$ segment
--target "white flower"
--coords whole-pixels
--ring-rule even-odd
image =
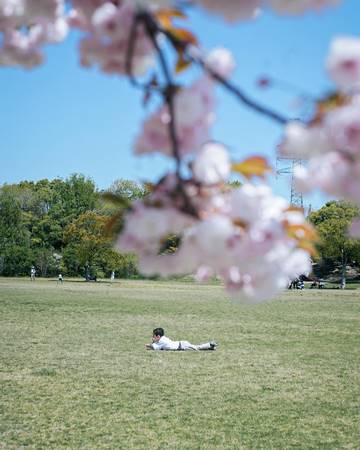
[[[55,22],[50,25],[49,26],[47,30],[47,38],[49,42],[54,43],[58,43],[63,41],[66,37],[68,33],[69,29],[69,27],[67,21],[63,18],[58,18]]]
[[[211,68],[215,72],[220,75],[224,77],[229,77],[235,69],[236,63],[232,53],[228,49],[220,47],[216,47],[208,54],[205,60],[207,66]]]
[[[107,2],[102,5],[96,9],[92,17],[92,24],[98,33],[108,33],[113,27],[108,26],[112,23],[116,24],[115,23],[118,10],[114,4]]]
[[[286,200],[280,197],[274,196],[270,188],[266,185],[262,185],[256,186],[249,183],[246,183],[239,188],[232,190],[230,195],[231,213],[231,217],[235,219],[240,219],[251,224],[257,221],[261,222],[267,220],[278,219],[287,205]]]
[[[289,279],[293,279],[302,275],[308,275],[311,271],[311,260],[308,253],[301,249],[297,249],[290,254],[284,261],[283,269],[285,274],[288,275]]]
[[[228,240],[234,235],[234,228],[231,222],[227,217],[219,215],[215,215],[206,220],[201,221],[196,228],[196,239],[200,253],[205,255],[215,257],[220,254],[224,254],[224,249],[226,249]]]
[[[207,185],[215,184],[226,181],[230,173],[231,167],[230,159],[226,148],[221,144],[214,142],[210,142],[205,144],[195,158],[193,165],[193,172],[196,180]]]
[[[280,147],[281,154],[285,156],[302,157],[306,158],[312,155],[325,152],[331,148],[327,137],[323,129],[319,127],[309,127],[297,121],[293,122],[289,122],[285,127],[284,132],[284,139]]]

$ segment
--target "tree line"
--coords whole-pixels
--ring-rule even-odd
[[[130,205],[134,200],[145,197],[149,191],[147,187],[130,180],[121,179],[114,182],[105,193],[97,189],[93,181],[80,174],[74,174],[66,179],[42,180],[36,182],[25,181],[15,184],[5,184],[0,187],[0,276],[29,276],[31,266],[35,266],[38,276],[54,276],[60,273],[69,276],[86,276],[109,277],[113,270],[118,278],[139,276],[136,255],[121,254],[113,250],[113,237],[106,230],[110,219],[118,210],[118,205],[107,201],[105,197],[117,199]],[[359,208],[345,202],[331,201],[309,215],[309,220],[316,228],[320,238],[318,247],[319,255],[315,258],[317,275],[326,276],[337,268],[342,275],[346,275],[346,267],[350,265],[356,268],[360,266],[360,241],[348,238],[347,229],[353,218],[359,216]],[[174,236],[169,238],[167,247],[170,252],[176,250],[178,239]]]
[[[113,270],[120,277],[130,277],[138,274],[136,256],[120,254],[112,249],[112,236],[106,232],[106,225],[115,211],[115,206],[105,201],[101,191],[97,190],[93,181],[80,174],[74,174],[66,179],[42,180],[36,182],[25,181],[15,184],[5,184],[0,187],[0,276],[22,276],[29,275],[31,266],[35,266],[38,276],[53,276],[61,273],[70,276],[86,276],[87,274],[99,277],[108,277]],[[108,191],[113,195],[131,202],[146,195],[147,190],[144,186],[128,180],[117,180],[110,187]]]
[[[344,283],[349,274],[347,270],[351,267],[355,275],[360,273],[360,240],[351,238],[350,239],[348,230],[351,223],[360,213],[360,208],[350,203],[343,201],[329,201],[320,209],[311,213],[308,218],[315,228],[319,237],[318,248],[318,256],[314,258],[316,264],[315,269],[315,274],[322,278],[332,274]]]

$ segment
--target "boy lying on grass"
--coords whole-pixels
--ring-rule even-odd
[[[174,341],[165,336],[164,329],[162,328],[157,328],[153,330],[152,343],[145,345],[146,349],[151,350],[165,350],[178,351],[193,350],[197,351],[202,350],[215,350],[218,345],[216,342],[212,341],[201,344],[196,345],[189,342],[185,340]]]

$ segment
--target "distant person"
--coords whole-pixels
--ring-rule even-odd
[[[31,267],[30,275],[31,281],[35,281],[36,270],[34,266]]]
[[[63,282],[63,275],[60,273],[58,276],[58,285],[59,283],[62,284]]]
[[[297,289],[299,288],[298,285],[300,281],[297,277],[296,279],[290,281],[290,284],[288,285],[288,289]]]
[[[110,281],[113,282],[115,278],[115,272],[113,271],[111,272]]]
[[[86,274],[85,279],[88,282],[92,281],[97,282],[97,278],[96,275],[94,275]]]
[[[212,341],[201,344],[196,345],[184,340],[174,341],[169,338],[165,336],[164,329],[162,328],[157,328],[153,330],[152,343],[145,345],[146,349],[151,350],[157,350],[178,351],[193,350],[197,351],[202,350],[215,350],[218,345],[216,342]]]

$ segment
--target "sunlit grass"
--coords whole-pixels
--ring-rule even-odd
[[[0,448],[149,449],[199,449],[360,448],[360,291],[300,291],[284,293],[279,300],[254,307],[232,305],[225,297],[221,286],[201,286],[191,283],[126,281],[98,284],[81,282],[59,285],[55,282],[0,279]],[[220,346],[217,352],[151,352],[143,349],[155,326],[163,326],[170,337],[187,339],[196,343],[209,339],[219,340]]]

